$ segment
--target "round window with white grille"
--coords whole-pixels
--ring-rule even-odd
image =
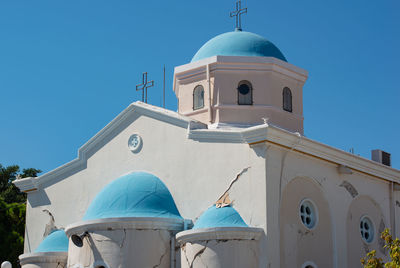
[[[303,225],[309,229],[311,229],[315,227],[317,220],[317,212],[315,207],[311,200],[306,199],[302,201],[300,205],[299,212],[300,218]]]
[[[360,221],[360,233],[363,240],[368,243],[372,242],[374,238],[374,227],[369,217],[365,216],[363,216]]]

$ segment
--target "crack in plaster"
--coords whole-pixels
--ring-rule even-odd
[[[124,234],[123,239],[119,246],[121,247],[119,248],[122,248],[125,242],[126,236],[126,229],[123,229]]]
[[[203,254],[207,247],[207,245],[209,241],[206,241],[206,242],[205,246],[201,249],[195,254],[191,263],[190,264],[190,268],[193,268],[193,265],[196,259],[197,258],[199,257],[200,259],[202,254]]]
[[[126,238],[126,229],[122,229],[121,231],[123,232],[122,239],[121,237],[121,242],[115,241],[113,239],[107,238],[101,238],[103,239],[96,238],[93,234],[92,237],[96,242],[101,242],[99,243],[106,242],[111,242],[118,243],[118,244],[120,248],[122,248],[125,242]]]
[[[354,186],[347,181],[343,181],[339,186],[342,187],[344,187],[349,193],[352,197],[353,198],[355,198],[358,194],[358,192]]]
[[[190,268],[190,262],[187,256],[186,251],[186,242],[182,247],[183,252],[184,250],[184,255],[188,265]]]
[[[51,212],[49,210],[45,209],[43,209],[42,212],[45,212],[50,218],[49,222],[46,224],[45,229],[43,236],[43,238],[47,237],[51,232],[58,229],[56,225],[55,224],[55,219]]]
[[[159,260],[159,263],[153,266],[153,268],[155,268],[160,267],[160,266],[162,263],[162,261],[166,254],[167,255],[169,253],[167,249],[161,256]]]
[[[218,199],[216,202],[216,207],[219,208],[227,206],[231,204],[232,203],[229,198],[229,191],[232,187],[235,182],[237,182],[240,177],[246,172],[250,169],[250,166],[243,169],[238,173],[237,173],[235,177],[230,183],[228,187]]]
[[[254,259],[258,259],[257,253],[256,253],[254,248],[250,246],[251,247],[248,247],[252,253],[254,257]]]
[[[208,266],[203,260],[201,255],[199,258],[204,267],[208,268]]]
[[[59,262],[58,261],[56,268],[62,267],[60,268],[65,268],[64,264],[63,264]]]
[[[300,239],[302,239],[304,236],[311,235],[313,236],[314,234],[312,231],[308,230],[303,231],[299,229],[298,230],[298,234],[300,235]]]
[[[163,258],[168,254],[169,254],[169,250],[168,247],[165,247],[166,243],[167,243],[162,235],[160,230],[157,230],[159,236],[161,240],[162,241],[165,248],[165,251],[164,252],[160,257],[158,264],[156,264],[152,267],[155,268],[160,267],[160,266],[162,263]]]

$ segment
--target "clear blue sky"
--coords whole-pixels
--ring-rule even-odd
[[[142,98],[134,89],[144,71],[149,72],[149,78],[155,80],[156,86],[149,90],[149,103],[160,106],[162,102],[162,65],[167,67],[167,109],[176,110],[177,102],[172,89],[173,67],[189,62],[201,45],[214,36],[234,29],[234,20],[228,17],[235,4],[235,0],[170,1],[38,0],[1,0],[0,5],[0,163],[4,165],[17,164],[23,167],[39,168],[47,172],[75,158],[79,148],[131,103]],[[290,62],[309,71],[309,78],[304,87],[304,99],[305,135],[310,138],[347,151],[353,147],[356,154],[369,158],[371,149],[380,148],[392,153],[393,167],[400,169],[400,122],[398,109],[400,105],[400,0],[367,1],[363,0],[345,1],[263,1],[245,0],[242,5],[248,7],[248,14],[243,16],[243,29],[262,35],[277,45]]]

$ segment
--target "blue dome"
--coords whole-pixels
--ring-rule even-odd
[[[214,205],[211,207],[200,216],[194,225],[193,229],[207,228],[222,227],[249,227],[244,221],[239,214],[233,207],[229,206],[218,208]]]
[[[169,191],[163,182],[158,178],[151,174],[143,172],[134,172],[119,178],[106,185],[100,193],[94,199],[87,210],[83,220],[89,220],[106,218],[127,217],[151,217],[174,218],[182,219],[178,211],[174,201]]]
[[[40,243],[40,245],[36,248],[35,253],[42,252],[67,252],[68,248],[69,240],[64,231],[65,230],[56,230],[52,232]]]
[[[281,52],[274,44],[262,37],[254,33],[238,31],[229,32],[216,36],[203,45],[194,56],[190,62],[193,62],[216,55],[229,56],[244,56],[267,57],[274,57],[284,61],[288,61]]]

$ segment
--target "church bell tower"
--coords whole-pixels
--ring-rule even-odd
[[[207,124],[211,127],[245,127],[262,124],[266,120],[271,124],[289,131],[303,133],[303,87],[308,75],[307,71],[288,63],[281,51],[271,42],[259,35],[249,32],[241,31],[240,18],[237,22],[235,31],[224,33],[213,38],[204,44],[193,57],[190,63],[176,67],[174,71],[174,91],[179,101],[178,112]],[[236,12],[240,15],[240,6]]]

